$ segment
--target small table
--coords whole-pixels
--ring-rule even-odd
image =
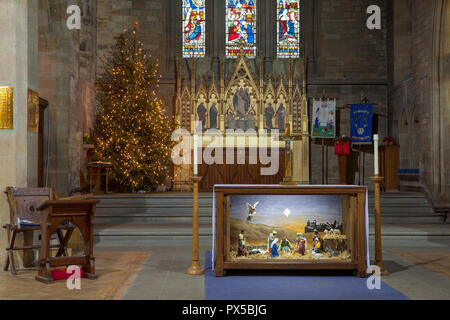
[[[42,240],[39,253],[39,262],[38,273],[35,277],[36,280],[46,283],[52,283],[51,268],[61,266],[80,265],[84,272],[84,277],[90,279],[96,279],[95,268],[95,258],[93,254],[93,231],[94,217],[96,206],[100,200],[48,200],[37,208],[40,212],[41,220],[41,228]],[[76,256],[64,256],[50,257],[50,237],[58,228],[64,222],[69,222],[78,227],[82,235],[84,244],[84,254]],[[64,239],[64,245],[70,239],[71,231]]]
[[[61,266],[80,265],[84,270],[84,277],[90,279],[96,279],[95,268],[95,260],[93,252],[94,244],[94,220],[95,208],[100,200],[50,200],[37,207],[41,215],[41,226],[42,240],[41,247],[39,251],[39,266],[38,273],[35,278],[39,281],[46,283],[52,283],[51,268]],[[50,257],[50,235],[54,233],[60,224],[66,221],[72,223],[79,228],[84,240],[84,254],[78,256]]]
[[[105,176],[105,194],[109,192],[108,188],[109,184],[109,175],[112,168],[112,163],[110,162],[92,162],[87,165],[88,172],[89,188],[89,192],[92,193],[92,191],[94,183],[93,178],[94,176],[98,177]],[[100,190],[101,188],[101,181],[100,184]]]

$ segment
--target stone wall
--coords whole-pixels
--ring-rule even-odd
[[[83,133],[91,130],[95,105],[93,80],[102,72],[103,61],[114,42],[114,37],[139,21],[139,34],[146,48],[160,61],[159,65],[162,76],[159,94],[165,102],[167,113],[173,113],[175,88],[175,61],[181,50],[181,0],[85,0],[71,1],[70,4],[80,3],[83,13],[82,31],[68,31],[65,27],[66,10],[69,0],[40,0],[40,71],[42,96],[50,101],[49,113],[50,121],[50,153],[48,185],[55,185],[60,192],[66,192],[78,183],[78,169],[84,167],[84,150],[80,147]],[[311,98],[320,96],[325,88],[327,97],[337,97],[339,106],[360,101],[362,94],[372,102],[376,103],[375,112],[379,114],[378,130],[382,138],[387,135],[388,127],[386,117],[388,113],[387,29],[388,1],[312,0],[303,2],[302,13],[302,44],[309,59],[308,68],[308,93]],[[218,79],[218,61],[224,47],[224,5],[219,1],[207,1],[208,58],[200,60],[196,75],[211,78],[213,71]],[[258,19],[260,23],[257,37],[258,47],[263,56],[266,71],[276,75],[286,71],[286,60],[275,59],[275,22],[263,22],[275,17],[272,11],[277,2],[272,0],[259,3]],[[374,3],[382,8],[382,30],[370,30],[366,29],[367,7]],[[311,150],[312,183],[321,182],[321,147],[313,141]],[[328,183],[338,182],[337,160],[330,145],[328,149],[329,166]],[[349,134],[349,110],[344,108],[339,111],[338,135]],[[373,172],[372,155],[368,153],[365,157],[366,183]],[[301,75],[301,63],[295,63],[295,75]],[[183,64],[182,72],[186,74],[190,71],[187,64]]]
[[[309,97],[319,97],[325,88],[327,96],[338,98],[338,106],[361,101],[362,92],[371,102],[376,103],[375,112],[381,115],[378,129],[382,139],[387,133],[387,101],[388,97],[387,68],[387,8],[386,1],[320,0],[322,1],[304,1],[303,7],[302,42],[309,60]],[[98,73],[102,70],[101,59],[115,42],[113,37],[136,21],[140,22],[140,33],[145,46],[155,55],[160,58],[163,78],[160,93],[165,98],[167,111],[172,112],[175,74],[174,62],[181,49],[179,31],[181,27],[181,1],[140,0],[126,0],[118,1],[98,0]],[[224,7],[220,2],[214,1],[207,4],[208,57],[198,62],[197,78],[204,77],[210,79],[214,71],[218,79],[218,60],[224,48]],[[266,22],[276,16],[269,11],[275,7],[277,1],[265,1],[259,3],[257,40],[259,49],[263,56],[266,72],[273,72],[275,76],[287,71],[286,60],[276,59],[275,50],[275,37],[270,35],[276,32],[276,21]],[[379,5],[382,10],[382,30],[368,30],[366,26],[367,15],[366,8],[373,4]],[[321,147],[312,142],[311,157],[312,182],[316,183],[321,182]],[[338,181],[337,159],[332,148],[328,148],[329,166],[328,183],[334,183]],[[339,134],[349,135],[349,109],[340,110]],[[365,157],[365,165],[366,183],[373,172],[373,157],[368,153]],[[296,63],[294,72],[300,76],[301,63]],[[189,74],[187,63],[183,63],[182,74]],[[231,66],[231,60],[226,63],[226,71]],[[256,71],[256,61],[251,62]]]
[[[80,173],[86,175],[84,171],[86,159],[86,152],[83,148],[83,135],[87,132],[92,132],[93,116],[95,109],[96,21],[96,1],[92,0],[71,1],[67,0],[39,0],[39,88],[40,96],[49,101],[49,106],[46,111],[45,150],[47,161],[44,173],[44,184],[51,187],[55,187],[60,194],[67,195],[72,188],[79,186]],[[82,30],[69,30],[66,25],[68,5],[78,4],[82,10]]]
[[[37,179],[37,156],[35,151],[37,147],[37,137],[35,133],[27,131],[27,105],[28,89],[37,90],[38,82],[37,71],[37,0],[3,0],[0,9],[0,32],[1,36],[0,47],[0,86],[10,86],[14,87],[13,118],[13,129],[0,129],[0,226],[10,222],[10,211],[4,191],[7,186],[28,187],[36,187]],[[0,237],[0,260],[2,264],[6,253],[5,249],[8,243],[5,230],[1,228]],[[15,252],[17,267],[23,267],[24,261],[22,253]],[[17,245],[23,244],[23,233],[17,237]]]
[[[378,120],[374,130],[379,133],[381,139],[388,134],[387,116],[388,112],[388,82],[387,59],[388,9],[387,1],[320,0],[309,4],[306,8],[309,18],[305,18],[305,33],[308,37],[305,41],[306,54],[310,60],[308,64],[308,94],[310,98],[320,98],[324,91],[327,97],[337,98],[337,135],[350,136],[350,109],[345,105],[360,102],[362,97],[367,97],[370,103],[374,103],[374,112]],[[322,140],[313,141],[311,143],[311,183],[322,183]],[[335,156],[332,141],[326,141],[325,156],[328,152],[328,183],[338,183],[339,179],[337,156]],[[370,178],[374,172],[373,159],[373,152],[366,152],[361,155],[361,182],[373,187]],[[366,26],[366,21],[369,16],[366,11],[369,6],[376,4],[381,8],[382,30],[369,30]],[[357,165],[357,154],[353,152],[351,164],[354,169]],[[358,183],[359,177],[356,172],[354,182]],[[370,148],[364,150],[370,151]]]
[[[392,107],[392,132],[399,141],[401,154],[401,167],[406,168],[419,168],[421,173],[421,183],[437,206],[449,205],[450,195],[449,163],[450,159],[448,143],[445,142],[445,135],[450,125],[449,110],[449,51],[450,40],[449,16],[450,4],[445,0],[430,1],[406,0],[394,1],[393,29],[392,76],[393,83],[390,103]]]
[[[108,57],[109,51],[115,43],[114,37],[118,36],[126,29],[130,29],[137,21],[138,25],[138,35],[144,46],[153,56],[159,60],[159,72],[162,76],[159,91],[159,95],[163,100],[168,114],[171,114],[173,110],[173,98],[175,94],[175,59],[173,46],[174,40],[173,35],[177,32],[171,22],[174,12],[172,6],[175,1],[155,0],[120,0],[116,1],[104,0],[98,0],[97,27],[97,76],[103,72],[103,60]]]

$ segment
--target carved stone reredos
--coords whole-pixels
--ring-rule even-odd
[[[235,109],[234,102],[237,92],[243,89],[250,99],[248,110],[244,117],[253,116],[253,120],[246,118],[239,118],[240,121],[255,121],[258,128],[265,128],[266,108],[270,106],[274,108],[275,115],[282,104],[285,109],[282,114],[286,115],[286,122],[291,124],[295,121],[298,125],[291,127],[295,130],[291,133],[304,135],[308,134],[307,101],[302,89],[302,84],[298,78],[294,80],[292,72],[275,79],[269,73],[264,80],[263,62],[258,64],[258,74],[255,73],[250,60],[245,56],[241,55],[234,59],[230,70],[224,76],[223,59],[221,61],[220,75],[216,78],[214,73],[205,76],[195,77],[195,60],[190,67],[194,72],[190,77],[192,81],[183,80],[178,83],[183,87],[176,90],[180,93],[177,100],[177,115],[187,127],[193,128],[191,121],[198,119],[197,108],[202,102],[207,111],[201,116],[206,122],[205,130],[208,128],[211,107],[215,106],[218,114],[216,124],[222,131],[226,128],[227,114],[243,117],[241,112],[238,116]],[[295,111],[292,110],[295,105]]]
[[[251,67],[247,58],[241,55],[237,59],[229,73],[227,79],[225,83],[225,100],[228,100],[229,95],[234,95],[236,88],[248,88],[251,96],[257,100],[259,100],[259,92],[257,84],[259,79],[256,76]]]

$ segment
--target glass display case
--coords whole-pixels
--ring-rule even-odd
[[[367,260],[367,239],[366,224],[367,220],[366,197],[366,188],[357,186],[231,186],[216,186],[215,193],[216,208],[215,231],[215,248],[216,252],[215,269],[216,276],[221,276],[229,269],[309,269],[354,270],[360,276],[365,276]]]

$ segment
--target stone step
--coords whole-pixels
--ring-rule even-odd
[[[165,206],[153,206],[141,207],[137,206],[105,207],[97,206],[96,215],[99,216],[123,216],[130,215],[137,216],[135,215],[148,216],[185,216],[192,215],[193,208],[188,206],[176,206],[169,205]],[[199,215],[211,215],[212,210],[212,206],[199,206],[198,209]]]
[[[397,215],[391,214],[393,215],[382,215],[381,218],[382,223],[386,223],[393,224],[398,223],[421,224],[443,224],[446,217],[441,215],[432,215],[434,216],[426,215],[407,215],[409,216],[401,215]],[[373,215],[369,215],[369,222],[372,226],[375,222],[375,218]]]
[[[146,195],[137,195],[133,194],[125,195],[103,195],[93,197],[101,201],[97,208],[95,219],[96,224],[102,225],[105,224],[134,224],[165,223],[169,224],[184,223],[190,223],[192,218],[192,194],[188,193],[157,193]],[[381,200],[381,210],[382,220],[387,223],[402,223],[406,221],[417,224],[424,223],[443,223],[445,220],[445,215],[434,214],[423,194],[419,193],[397,192],[383,193]],[[199,193],[199,223],[211,223],[212,217],[212,193]],[[372,222],[373,221],[374,201],[372,194],[369,194],[369,210]]]
[[[163,204],[132,202],[111,203],[106,201],[101,203],[96,207],[101,210],[116,210],[133,208],[145,210],[146,209],[152,210],[153,209],[169,208],[173,208],[177,210],[182,209],[192,209],[193,206],[192,203],[188,202],[181,203],[169,202]],[[413,203],[409,202],[385,202],[381,201],[379,205],[386,207],[426,207],[430,208],[428,202],[417,202]],[[207,203],[203,203],[199,202],[199,208],[212,208],[212,200]],[[369,206],[374,206],[374,202],[368,201]]]
[[[186,223],[192,223],[192,212],[190,216],[166,216],[129,216],[111,216],[95,217],[95,224],[99,225],[112,224],[143,224],[156,223],[154,224],[163,223],[171,224]],[[211,213],[208,217],[204,216],[199,216],[199,223],[211,223],[212,221]]]
[[[100,218],[96,217],[95,223],[99,225],[110,224],[128,224],[132,225],[158,223],[174,224],[183,223],[190,223],[193,219],[190,217],[110,217]],[[431,223],[440,224],[445,222],[445,215],[432,215],[432,216],[425,214],[407,215],[409,216],[392,214],[390,215],[381,215],[383,223],[399,223],[403,222],[419,224]],[[211,217],[199,217],[199,223],[205,223],[207,224],[213,222]],[[369,215],[370,223],[373,224],[375,220],[374,215]]]
[[[192,220],[192,214],[184,216],[153,216],[137,215],[115,216],[97,216],[95,219],[95,223],[100,225],[107,224],[135,224],[158,223],[176,224],[179,223],[190,223]],[[446,215],[442,214],[416,213],[411,213],[407,214],[401,213],[392,213],[382,212],[381,218],[383,222],[390,223],[402,222],[415,223],[444,223],[445,221]],[[212,217],[209,212],[209,215],[199,216],[199,223],[212,223]],[[374,222],[374,214],[370,213],[369,216],[371,224]]]
[[[192,227],[188,224],[143,224],[139,225],[112,225],[96,226],[94,233],[95,243],[146,243],[166,241],[176,241],[189,243],[192,239]],[[416,240],[434,238],[441,238],[450,239],[450,225],[446,224],[424,224],[420,225],[412,224],[382,224],[382,234],[383,238],[392,238],[396,239],[400,238]],[[202,243],[212,242],[212,230],[211,225],[205,224],[199,224],[199,238]],[[372,225],[369,230],[369,236],[373,241],[374,233],[374,229]]]
[[[95,226],[94,233],[94,238],[96,243],[107,242],[116,242],[120,241],[125,242],[142,242],[159,240],[160,241],[169,240],[192,241],[192,225],[188,223],[175,223],[171,224],[157,223],[151,224],[140,224],[136,225],[128,224],[109,225]],[[199,238],[207,237],[212,238],[212,231],[211,224],[199,224]]]

